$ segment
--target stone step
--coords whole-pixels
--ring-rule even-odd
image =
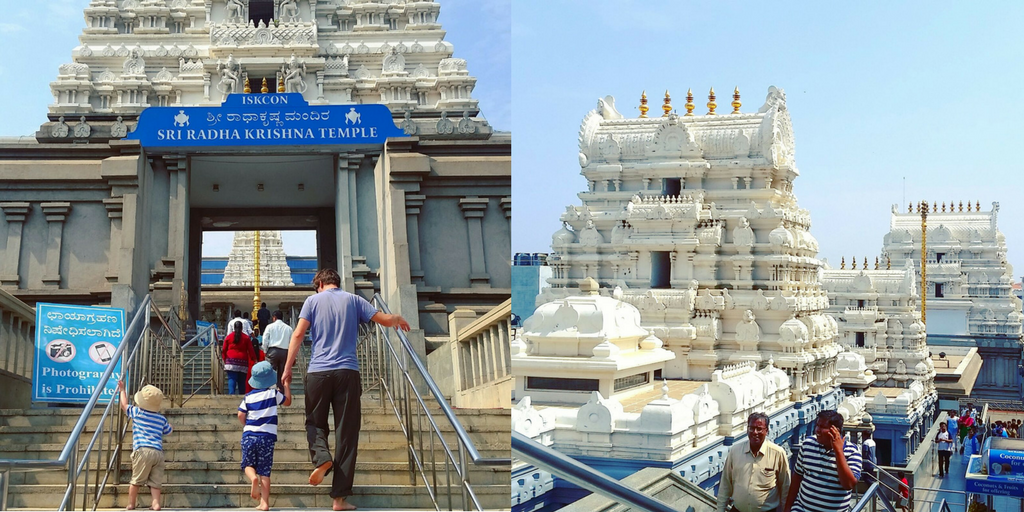
[[[251,487],[247,484],[167,484],[162,487],[162,504],[165,509],[206,507],[211,508],[252,508],[256,503],[249,495]],[[424,486],[392,485],[355,485],[350,501],[362,509],[433,509],[427,490]],[[277,485],[272,482],[270,506],[275,509],[288,507],[329,509],[332,503],[327,484],[315,487],[307,485]],[[60,504],[64,491],[64,485],[15,485],[11,484],[8,501],[9,508],[56,509]],[[502,485],[474,485],[473,489],[485,509],[510,509],[510,483]],[[109,486],[97,505],[101,508],[123,508],[127,503],[128,486],[123,484],[114,488]],[[149,489],[142,488],[139,494],[139,509],[144,509],[150,505]],[[453,508],[462,510],[461,495],[457,487],[452,489]],[[440,488],[439,503],[442,509],[448,509],[447,488]]]
[[[201,397],[197,396],[180,408],[165,407],[162,411],[174,427],[213,423],[236,422],[237,408],[241,401],[241,396],[219,397]],[[81,409],[73,408],[48,408],[50,409],[0,410],[0,427],[64,426],[69,432],[81,416]],[[503,428],[510,432],[510,411],[499,409],[456,409],[456,415],[468,432],[476,428]],[[379,407],[376,403],[364,400],[362,412],[363,425],[396,423],[397,419],[390,408]],[[291,406],[279,408],[279,421],[281,425],[290,424],[303,425],[305,421],[304,402],[301,397],[296,397]],[[98,407],[88,420],[87,427],[92,428],[98,425],[103,410]],[[451,428],[438,409],[430,408],[440,428]]]
[[[242,435],[242,426],[236,423],[235,425],[191,425],[179,426],[170,434],[164,437],[164,446],[168,449],[175,449],[178,444],[238,442]],[[43,444],[59,444],[67,439],[67,429],[63,427],[0,427],[0,455],[9,449],[18,450],[22,447]],[[399,425],[393,424],[378,425],[364,424],[360,429],[359,439],[361,444],[404,443],[406,438]],[[286,425],[278,429],[279,440],[301,441],[305,439],[306,433],[301,425]],[[476,443],[495,437],[508,439],[507,430],[492,429],[488,431],[475,430],[468,432],[471,440]],[[451,445],[457,441],[453,430],[444,429],[441,436]],[[87,443],[94,431],[87,431],[83,438]],[[125,445],[130,447],[131,441],[130,435],[125,438]]]
[[[165,483],[170,484],[243,484],[248,482],[241,469],[239,461],[217,462],[190,461],[186,462],[165,462]],[[414,483],[413,477],[418,478],[419,472],[410,473],[408,462],[384,462],[369,461],[356,463],[355,485],[410,485]],[[283,462],[275,460],[272,473],[272,485],[307,485],[309,475],[313,468],[310,462]],[[66,473],[61,471],[41,471],[37,472],[17,472],[11,474],[11,485],[54,485],[66,482]],[[475,485],[501,485],[511,481],[510,469],[470,465],[470,481]],[[439,452],[436,464],[425,464],[428,475],[431,467],[436,467],[438,482],[445,482],[446,470]],[[121,468],[120,483],[127,484],[131,475],[131,464],[123,461]],[[457,478],[453,466],[449,463],[449,470],[452,478]]]
[[[241,450],[239,440],[219,442],[199,442],[164,444],[165,460],[172,461],[195,461],[204,462],[241,461]],[[360,457],[366,461],[397,462],[407,461],[408,445],[404,442],[394,442],[360,443],[359,448]],[[56,459],[63,448],[63,443],[57,444],[33,444],[0,448],[0,458],[29,459]],[[308,446],[304,439],[296,441],[281,440],[277,442],[275,448],[275,461],[288,462],[309,462]],[[479,452],[485,458],[510,458],[510,437],[502,440],[490,440],[486,442],[474,441]],[[131,449],[131,441],[126,441],[122,448],[127,454]],[[437,452],[441,451],[441,447],[436,447]]]

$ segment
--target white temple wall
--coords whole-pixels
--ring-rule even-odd
[[[926,330],[928,334],[943,335],[968,335],[968,318],[970,310],[970,305],[966,308],[943,308],[941,303],[930,302],[928,305]]]

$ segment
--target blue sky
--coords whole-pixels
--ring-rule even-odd
[[[1024,3],[987,2],[985,8],[952,2],[877,2],[833,3],[598,0],[587,2],[516,0],[513,13],[513,241],[513,252],[549,252],[551,234],[560,227],[558,216],[568,204],[581,204],[575,194],[586,188],[577,162],[579,123],[600,96],[614,95],[619,112],[636,117],[641,91],[646,89],[654,112],[667,88],[681,110],[687,88],[693,88],[696,104],[703,107],[710,86],[716,90],[720,110],[727,109],[733,87],[740,87],[744,113],[759,109],[771,84],[785,89],[794,127],[797,165],[801,173],[793,187],[801,206],[812,212],[812,233],[820,243],[820,255],[837,265],[841,256],[873,259],[880,252],[883,235],[888,231],[891,204],[912,201],[980,201],[984,211],[1000,201],[999,227],[1006,237],[1016,281],[1024,271],[1024,207],[1018,199],[1022,193],[1021,132],[1016,123],[1024,111],[1024,49],[1019,21],[1024,18]]]
[[[0,97],[0,136],[32,135],[46,119],[47,108],[53,101],[48,84],[55,79],[60,65],[71,61],[71,51],[76,46],[85,23],[83,13],[89,0],[47,0],[28,2],[3,2],[5,15],[0,24],[0,79],[4,92]],[[511,35],[510,24],[511,0],[441,0],[440,21],[447,34],[445,39],[455,46],[454,56],[467,59],[469,72],[479,79],[473,96],[479,100],[482,113],[496,130],[511,130]],[[306,256],[315,253],[315,237],[309,233],[304,234],[292,233],[285,236],[286,253]],[[204,246],[204,255],[226,255],[230,248],[231,233],[210,233]]]

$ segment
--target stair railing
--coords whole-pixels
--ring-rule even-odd
[[[436,510],[442,510],[442,491],[446,497],[447,510],[484,510],[471,484],[469,475],[470,465],[511,468],[511,458],[486,458],[482,457],[404,332],[396,328],[385,328],[375,324],[375,328],[362,341],[361,368],[368,381],[363,389],[380,389],[378,398],[383,406],[386,400],[398,418],[405,436],[408,450],[410,479],[416,485],[418,474]],[[455,435],[456,441],[453,445],[443,435],[439,424],[449,424]],[[375,294],[372,303],[387,315],[390,310],[379,294]],[[432,399],[440,409],[440,415],[432,413],[425,400]],[[461,494],[461,508],[453,508],[453,493]],[[442,451],[443,461],[437,461],[438,447]]]
[[[876,481],[871,484],[868,489],[858,501],[851,508],[850,512],[862,512],[869,511],[874,512],[879,508],[878,505],[888,512],[896,512],[896,506],[893,504],[884,491],[885,488]]]
[[[119,362],[123,361],[121,377],[125,379],[130,390],[140,387],[147,382],[149,367],[145,363],[145,354],[150,352],[149,344],[154,339],[150,331],[152,299],[147,295],[139,306],[116,348],[113,357],[100,377],[96,389],[90,397],[57,458],[52,460],[34,459],[0,459],[0,510],[6,510],[10,472],[26,472],[66,470],[68,476],[66,489],[58,511],[75,509],[79,480],[82,479],[82,510],[86,509],[89,497],[93,498],[92,509],[95,510],[111,472],[119,479],[121,447],[124,434],[127,430],[127,420],[120,408],[114,405],[119,403],[119,394],[115,393],[108,399],[104,411],[84,452],[79,454],[80,437],[86,430],[86,426],[109,383]],[[95,495],[89,494],[89,472],[95,466]],[[101,480],[99,470],[105,459],[109,460]],[[96,461],[91,465],[89,457],[96,454]]]
[[[184,397],[179,405],[183,405],[193,397],[204,387],[209,383],[211,386],[211,395],[219,394],[213,390],[216,380],[216,364],[212,359],[219,359],[216,349],[218,344],[215,338],[207,348],[199,351],[188,360],[184,361],[185,349],[195,343],[209,332],[215,330],[215,325],[212,324],[197,332],[197,334],[181,347],[180,358],[181,356],[181,365],[183,372],[189,372],[192,389],[188,397]],[[209,377],[202,383],[197,386],[195,383],[197,365],[207,362],[201,358],[197,364],[196,359],[208,354],[211,358],[209,372]],[[213,347],[212,352],[209,347]]]
[[[536,441],[517,431],[512,431],[512,449],[519,458],[567,481],[579,487],[601,495],[618,503],[625,504],[634,510],[646,512],[676,512],[675,508],[626,485],[615,479]]]

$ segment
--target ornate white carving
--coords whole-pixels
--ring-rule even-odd
[[[382,62],[382,74],[388,74],[405,73],[405,57],[395,49],[391,49],[391,52],[385,56]]]
[[[139,49],[133,49],[123,63],[123,72],[122,76],[130,77],[141,76],[145,76],[145,61],[142,55],[144,53]]]
[[[122,138],[126,136],[128,132],[127,125],[123,121],[122,116],[118,116],[115,122],[111,126],[110,130],[111,132],[111,136],[115,138]]]
[[[300,22],[300,14],[297,0],[282,0],[279,9],[281,17],[289,22]]]
[[[81,116],[78,124],[74,128],[74,137],[79,139],[84,138],[88,138],[91,133],[91,128],[88,124],[85,116]]]
[[[445,58],[440,61],[439,66],[439,76],[467,75],[468,73],[466,60],[458,58]]]
[[[436,130],[438,134],[449,135],[454,133],[455,127],[452,121],[447,118],[447,111],[442,111],[441,118],[437,121],[436,126]]]
[[[219,62],[217,68],[220,75],[221,79],[217,86],[218,90],[227,95],[238,92],[238,87],[241,75],[241,68],[237,61],[234,59],[233,54],[229,54],[227,61]]]
[[[227,4],[226,6],[228,21],[235,23],[245,23],[245,14],[246,6],[243,0],[227,0]]]
[[[56,138],[63,138],[68,136],[69,130],[69,126],[65,122],[64,116],[60,116],[58,122],[51,127],[51,135]]]
[[[293,92],[304,93],[307,87],[304,78],[306,71],[306,67],[305,62],[299,62],[294,53],[291,57],[281,71],[285,87],[285,92]]]

